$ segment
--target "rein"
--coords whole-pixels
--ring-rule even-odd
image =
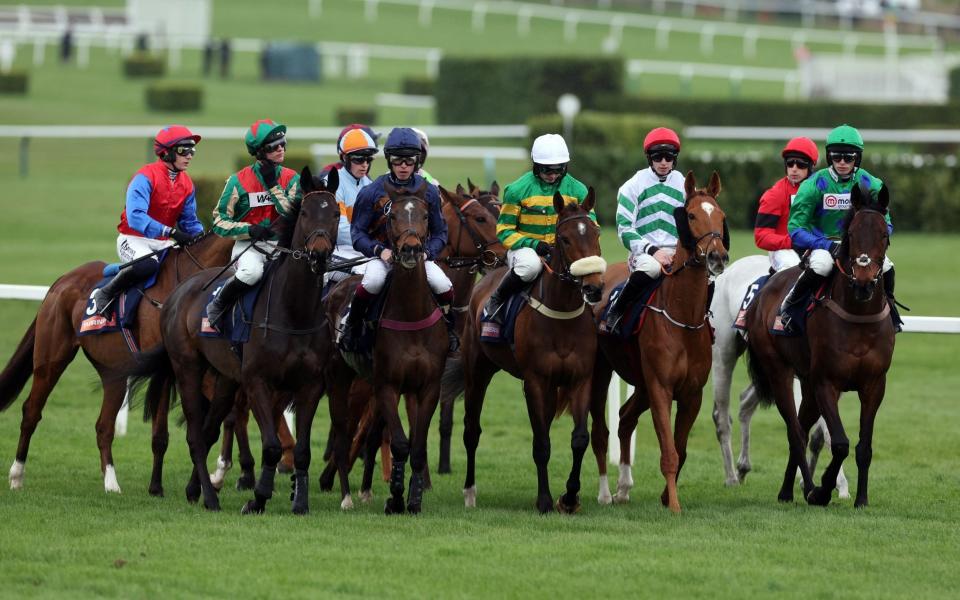
[[[458,218],[461,226],[457,234],[457,243],[452,247],[459,249],[464,228],[470,236],[479,255],[471,257],[463,256],[448,256],[441,260],[451,268],[456,269],[469,267],[473,273],[482,267],[491,269],[497,267],[502,261],[495,253],[486,249],[498,240],[485,241],[470,225],[463,210],[474,203],[480,204],[476,198],[471,198],[460,207],[454,203],[450,203]]]

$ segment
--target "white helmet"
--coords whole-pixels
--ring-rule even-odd
[[[531,157],[534,163],[545,165],[564,164],[570,162],[570,155],[566,144],[562,136],[558,134],[544,134],[535,139],[531,151]]]

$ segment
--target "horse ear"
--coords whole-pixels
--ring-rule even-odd
[[[723,223],[722,242],[724,247],[728,252],[730,249],[730,237],[728,225],[726,220],[724,217]]]
[[[326,191],[332,194],[335,194],[339,186],[339,173],[337,169],[333,169],[331,168],[328,173],[326,178],[325,187]]]
[[[421,184],[414,193],[413,195],[420,197],[422,199],[426,199],[428,190],[430,184],[424,179]]]
[[[592,211],[595,205],[595,191],[592,186],[588,188],[587,195],[584,200],[581,204],[581,207],[588,212]]]
[[[714,171],[712,174],[708,184],[707,190],[707,194],[715,198],[719,195],[722,189],[720,177],[717,171]]]
[[[688,214],[685,207],[675,207],[673,214],[678,234],[678,243],[688,249],[692,249],[694,245],[694,241],[689,227]],[[688,175],[688,181],[692,176]]]
[[[553,204],[556,214],[559,215],[565,207],[565,200],[563,196],[557,191],[554,195],[553,200]]]
[[[474,196],[476,195],[479,190],[471,180],[468,176],[467,184],[468,182],[469,195]]]
[[[384,182],[384,191],[388,197],[391,203],[397,198],[399,194],[399,190],[392,184],[388,182]]]
[[[452,194],[446,189],[442,186],[438,186],[441,197],[444,202],[458,206],[460,205],[459,196],[463,186],[458,186],[457,195]]]
[[[880,189],[878,193],[878,203],[882,209],[887,210],[889,209],[890,196],[888,187],[884,184]]]
[[[500,188],[496,180],[494,180],[490,187],[489,193],[493,195],[499,197]]]
[[[688,200],[693,196],[696,190],[696,179],[692,170],[689,170],[684,181],[685,197]]]
[[[850,197],[850,206],[854,211],[858,211],[864,207],[864,199],[865,197],[860,188],[859,181],[851,188]]]
[[[462,196],[466,193],[462,185],[458,183],[455,191],[458,196]],[[469,183],[469,178],[468,180],[468,185]]]
[[[300,182],[301,188],[304,193],[308,193],[314,191],[317,187],[317,181],[313,177],[312,173],[308,166],[304,166],[300,174]]]

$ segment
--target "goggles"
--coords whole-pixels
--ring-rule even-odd
[[[268,144],[264,145],[263,147],[266,152],[271,153],[286,147],[286,139],[282,139],[275,142]]]
[[[407,157],[393,156],[395,157],[391,157],[389,161],[392,166],[415,166],[417,163],[417,158],[413,156]]]
[[[196,150],[195,146],[177,146],[173,149],[175,154],[179,156],[192,156],[196,154]]]
[[[566,170],[566,165],[562,164],[556,165],[542,165],[540,169],[541,174],[561,174]]]
[[[348,157],[349,162],[356,165],[367,164],[371,164],[374,160],[374,156],[352,155]]]
[[[649,157],[652,162],[660,162],[665,161],[672,162],[676,160],[677,154],[671,152],[661,151],[650,154]]]
[[[832,152],[828,154],[828,155],[831,162],[842,162],[851,164],[855,163],[858,155],[854,152]]]
[[[793,158],[789,158],[784,161],[785,166],[789,168],[799,168],[810,169],[810,163],[802,159]]]

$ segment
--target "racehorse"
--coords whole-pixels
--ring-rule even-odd
[[[322,371],[331,352],[330,331],[321,308],[322,281],[328,257],[335,243],[340,210],[334,197],[338,181],[334,171],[325,185],[316,186],[307,166],[300,175],[303,195],[289,247],[265,275],[252,313],[250,338],[238,356],[227,339],[200,337],[203,311],[208,301],[207,285],[211,272],[199,273],[179,286],[160,315],[164,342],[159,358],[153,356],[139,374],[153,373],[154,378],[169,376],[164,367],[170,368],[180,390],[194,472],[186,491],[188,500],[196,501],[202,493],[205,508],[219,510],[220,505],[206,466],[207,453],[219,436],[221,422],[233,404],[239,386],[248,397],[260,429],[262,441],[262,472],[254,490],[254,498],[243,507],[244,514],[262,513],[273,493],[275,473],[281,453],[276,424],[289,402],[295,406],[297,418],[293,510],[297,515],[309,512],[307,474],[310,462],[310,429],[323,389]],[[202,391],[204,375],[210,370],[217,374],[214,396],[208,401]],[[345,469],[341,475],[343,509],[352,508]],[[332,410],[334,426],[346,426],[345,419]]]
[[[187,277],[201,269],[227,264],[233,242],[208,234],[189,247],[173,246],[161,263],[155,284],[145,292],[129,335],[125,331],[79,336],[80,322],[90,315],[85,314],[86,305],[95,285],[103,278],[105,262],[89,262],[61,276],[49,289],[32,324],[28,328],[12,357],[0,375],[0,410],[5,410],[14,402],[32,374],[33,380],[29,395],[24,403],[20,437],[15,459],[9,471],[10,489],[22,489],[30,441],[41,419],[46,401],[62,374],[81,348],[99,374],[103,387],[103,398],[96,431],[105,491],[120,493],[112,452],[116,416],[124,400],[127,384],[117,375],[130,370],[136,364],[140,350],[147,352],[159,345],[161,340],[159,321],[160,310],[174,288]],[[150,495],[163,496],[162,465],[169,438],[165,411],[157,411],[152,422],[153,469],[149,489]],[[169,389],[156,389],[156,393],[166,396]]]
[[[378,319],[379,326],[373,350],[371,381],[379,412],[390,434],[392,461],[390,480],[391,497],[385,503],[385,515],[404,512],[404,481],[406,462],[409,456],[412,471],[406,509],[413,514],[421,512],[429,425],[439,400],[440,381],[447,355],[448,340],[442,315],[427,282],[424,260],[424,243],[428,235],[428,209],[425,184],[413,192],[387,184],[385,188],[390,206],[386,218],[386,231],[394,254],[389,287],[385,290],[384,307]],[[327,373],[331,408],[347,414],[348,398],[356,373],[339,354],[328,364]],[[330,294],[325,304],[329,321],[336,323],[357,282],[355,277],[342,280]],[[340,450],[349,447],[350,439],[336,432],[334,458],[347,463],[347,453]],[[399,416],[398,401],[401,395],[406,395],[410,434],[408,439]]]
[[[599,229],[590,216],[596,200],[592,187],[583,202],[566,204],[563,195],[555,194],[553,204],[557,217],[555,247],[550,261],[533,283],[529,298],[516,317],[514,349],[507,344],[491,344],[480,341],[481,318],[485,302],[503,276],[503,269],[491,272],[478,283],[470,303],[470,316],[464,329],[461,366],[465,396],[463,437],[467,455],[467,469],[464,487],[465,506],[476,506],[476,452],[481,432],[480,419],[485,393],[493,375],[502,369],[522,380],[533,434],[533,455],[538,475],[537,509],[543,514],[554,510],[547,469],[551,450],[549,429],[556,416],[568,408],[574,420],[572,439],[573,463],[564,494],[557,499],[556,510],[571,514],[579,511],[580,469],[589,441],[587,426],[590,384],[596,347],[593,319],[585,304],[598,302],[602,295],[606,264],[600,256]],[[444,384],[457,381],[462,374],[451,369],[444,376]]]
[[[702,393],[711,365],[711,340],[707,317],[708,276],[721,274],[728,260],[729,238],[724,214],[715,199],[721,190],[720,176],[714,171],[706,189],[697,188],[694,174],[690,171],[685,178],[685,205],[674,211],[679,241],[670,269],[664,271],[664,279],[650,304],[637,332],[625,339],[601,331],[591,401],[593,447],[600,473],[600,502],[610,502],[606,479],[607,429],[604,416],[607,386],[614,370],[637,391],[621,409],[618,436],[621,442],[620,470],[616,500],[626,502],[633,483],[630,461],[630,439],[640,415],[649,407],[660,446],[660,467],[666,483],[660,502],[676,514],[681,510],[677,492],[677,480],[685,459],[688,435],[700,409]],[[611,270],[610,283],[624,281],[628,275],[625,263]],[[673,398],[678,402],[674,433],[670,427],[670,414]],[[602,304],[593,308],[598,317],[603,312]]]
[[[713,418],[724,464],[726,486],[735,486],[741,484],[751,469],[750,452],[750,426],[753,415],[759,404],[759,399],[752,384],[739,394],[739,419],[741,435],[741,447],[735,470],[731,443],[730,388],[733,371],[739,358],[747,347],[744,339],[733,326],[749,287],[760,277],[769,274],[770,262],[767,256],[751,255],[735,261],[715,281],[716,289],[711,307],[711,323],[715,328],[715,339],[713,345],[713,363],[711,371],[714,396]],[[820,451],[824,445],[830,445],[830,437],[822,418],[815,424],[810,443],[810,469],[812,474]],[[840,498],[849,498],[848,483],[841,467],[838,473],[837,485]],[[801,399],[799,384],[795,379],[794,393],[797,410]]]
[[[792,501],[794,472],[800,466],[806,500],[809,504],[825,506],[829,503],[841,464],[849,452],[849,442],[838,411],[840,392],[857,390],[860,401],[860,440],[856,448],[858,475],[855,508],[868,505],[868,477],[872,456],[873,422],[884,395],[886,379],[894,348],[894,330],[889,315],[889,306],[881,284],[883,260],[889,245],[889,236],[885,218],[889,202],[888,188],[882,187],[875,198],[855,185],[850,194],[851,204],[832,280],[826,284],[826,297],[816,301],[814,309],[807,319],[805,336],[787,337],[770,334],[783,298],[798,275],[797,268],[786,270],[772,277],[747,311],[748,369],[762,403],[775,402],[786,424],[790,453],[779,497],[780,501]],[[823,416],[831,436],[832,459],[822,476],[820,486],[814,487],[810,470],[803,459],[807,433],[819,414]],[[803,396],[799,414],[794,410],[791,381],[795,373],[800,379]]]

